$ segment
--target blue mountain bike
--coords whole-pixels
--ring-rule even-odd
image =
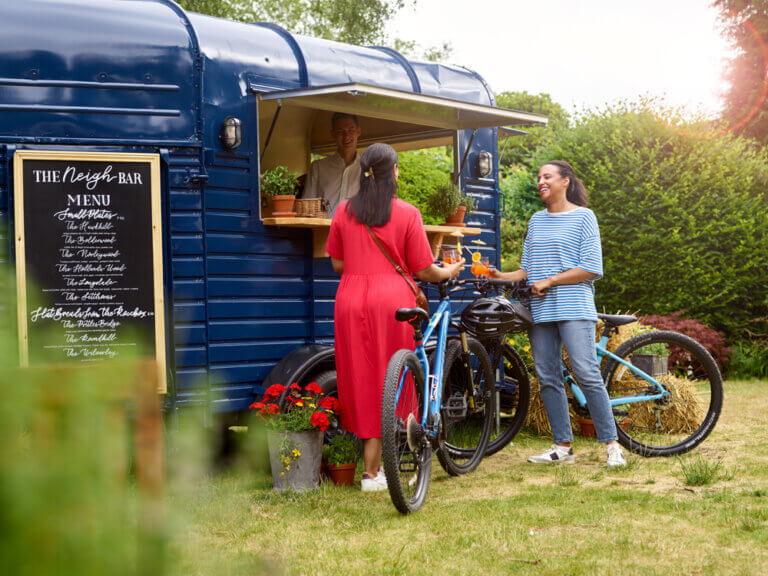
[[[448,336],[449,328],[461,328],[452,320],[449,293],[453,289],[464,289],[461,285],[483,281],[469,280],[439,282],[440,302],[431,319],[422,308],[406,308],[397,310],[396,319],[414,326],[415,351],[403,349],[395,353],[389,362],[384,383],[382,405],[382,459],[392,502],[400,512],[406,514],[417,510],[424,504],[430,481],[432,457],[435,452],[443,468],[452,476],[473,471],[483,458],[492,430],[495,412],[494,375],[487,352],[480,342],[460,331],[458,338]],[[425,344],[436,334],[437,344],[429,356]],[[421,324],[429,319],[426,330],[422,333]]]
[[[649,329],[630,338],[613,351],[608,349],[609,340],[622,326],[636,322],[636,316],[597,314],[603,325],[602,334],[596,344],[596,351],[610,400],[619,442],[632,452],[645,456],[671,456],[689,451],[702,442],[714,429],[722,409],[723,397],[722,377],[716,362],[703,346],[689,337],[679,333]],[[486,451],[486,456],[503,448],[517,433],[527,413],[530,390],[524,362],[517,352],[504,342],[505,334],[528,329],[532,321],[525,308],[509,308],[516,318],[499,322],[501,311],[492,311],[494,299],[489,297],[493,290],[503,290],[508,298],[524,300],[530,297],[530,290],[523,282],[511,288],[496,280],[489,280],[479,286],[481,298],[472,305],[485,301],[488,313],[466,329],[486,346],[493,367],[500,367],[496,384],[497,408],[496,427]],[[586,398],[565,358],[562,365],[564,382],[571,392],[570,402],[578,415],[589,416]]]

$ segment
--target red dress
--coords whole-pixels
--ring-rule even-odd
[[[337,208],[331,226],[326,250],[331,257],[344,262],[344,269],[337,292],[334,311],[335,329],[335,346],[338,394],[341,405],[341,426],[361,438],[381,438],[381,406],[384,377],[389,360],[396,351],[403,348],[414,349],[413,328],[407,323],[397,321],[393,314],[400,307],[415,307],[415,297],[411,289],[378,248],[365,227],[347,213],[345,200]],[[395,261],[408,272],[422,270],[432,264],[434,260],[418,209],[404,201],[393,199],[391,218],[386,225],[371,228]]]

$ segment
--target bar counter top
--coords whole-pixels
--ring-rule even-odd
[[[330,219],[299,217],[264,217],[262,223],[267,226],[313,229],[314,258],[328,257],[325,248],[331,223]],[[424,227],[433,250],[433,255],[437,257],[439,249],[443,242],[445,236],[475,236],[481,234],[481,229],[477,228],[453,226],[449,225],[425,225]]]

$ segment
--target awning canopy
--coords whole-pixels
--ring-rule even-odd
[[[546,125],[547,117],[530,113],[357,83],[263,93],[258,95],[262,114],[271,108],[276,111],[277,107],[296,107],[314,110],[315,116],[310,136],[312,153],[330,153],[336,148],[330,132],[330,118],[335,111],[358,115],[362,132],[358,145],[362,148],[375,141],[385,141],[400,150],[452,144],[456,130],[475,129],[511,125]]]

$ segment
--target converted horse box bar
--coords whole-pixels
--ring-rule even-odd
[[[542,116],[496,108],[491,90],[477,74],[465,68],[409,60],[386,47],[358,47],[291,34],[273,23],[243,24],[185,12],[171,0],[30,0],[0,5],[0,259],[16,270],[21,362],[33,364],[57,359],[84,362],[128,354],[155,356],[161,365],[167,411],[195,405],[236,416],[271,382],[300,381],[333,369],[333,301],[338,281],[323,250],[330,221],[274,218],[264,212],[258,174],[279,164],[299,173],[307,172],[312,154],[331,154],[330,115],[339,111],[358,114],[362,130],[360,148],[379,140],[401,150],[453,145],[456,180],[479,204],[462,233],[482,239],[484,255],[497,262],[500,251],[500,204],[497,157],[499,127],[546,123]],[[435,248],[452,227],[427,227]],[[490,170],[480,173],[478,158],[491,154]]]

